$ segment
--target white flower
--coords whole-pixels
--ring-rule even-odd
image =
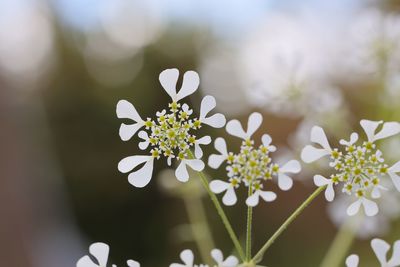
[[[371,246],[377,258],[380,263],[381,267],[396,267],[400,266],[400,240],[399,240],[394,243],[392,257],[388,261],[387,256],[387,255],[391,247],[388,243],[383,240],[376,238],[371,241]],[[346,260],[346,266],[349,267],[358,267],[359,260],[358,256],[353,254],[349,256]]]
[[[351,230],[361,239],[368,239],[372,237],[385,235],[390,231],[391,223],[400,217],[400,207],[392,204],[400,201],[400,194],[398,194],[390,180],[383,180],[386,189],[379,199],[375,199],[379,207],[379,216],[374,216],[372,217],[359,214],[354,218],[352,218]],[[341,194],[336,197],[335,201],[330,203],[328,207],[328,214],[333,223],[338,227],[339,227],[349,220],[348,215],[346,210],[348,206],[354,202],[354,198],[350,198],[345,194]]]
[[[400,65],[400,55],[399,51],[400,45],[400,18],[397,13],[385,12],[376,8],[368,8],[356,13],[346,30],[346,36],[349,38],[344,47],[344,53],[338,57],[343,61],[342,72],[347,78],[352,78],[356,77],[360,79],[371,79],[372,77],[380,79],[387,73],[397,71]],[[350,71],[353,75],[347,75]],[[381,72],[384,68],[384,73]]]
[[[389,251],[391,246],[386,242],[384,240],[378,239],[376,238],[371,241],[371,244],[372,248],[382,267],[395,267],[400,265],[400,240],[399,240],[394,243],[392,256],[390,260],[387,259],[387,255]]]
[[[208,95],[204,97],[201,103],[199,120],[200,122],[208,125],[215,128],[221,128],[225,125],[226,121],[225,116],[219,113],[213,115],[209,117],[207,117],[208,113],[216,107],[216,101],[214,97]]]
[[[237,258],[233,256],[229,256],[224,260],[222,252],[218,249],[214,249],[211,251],[211,255],[217,264],[212,266],[217,267],[237,267],[239,263],[238,259]],[[182,260],[183,264],[179,263],[173,263],[169,266],[171,267],[209,267],[209,265],[205,264],[194,264],[194,256],[192,251],[188,249],[185,250],[180,253],[180,259]]]
[[[319,159],[323,157],[323,156],[330,155],[332,151],[324,131],[321,127],[317,126],[314,126],[311,131],[311,141],[320,145],[323,148],[316,148],[310,145],[308,145],[302,150],[301,157],[304,162],[309,163],[310,163]]]
[[[204,162],[198,159],[182,159],[181,162],[177,168],[175,172],[175,174],[178,180],[182,182],[184,182],[188,181],[189,177],[189,174],[187,169],[186,166],[190,166],[192,169],[196,171],[200,171],[204,169]]]
[[[213,249],[211,252],[211,255],[217,264],[217,267],[236,267],[239,263],[238,259],[234,256],[229,256],[224,260],[223,254],[222,254],[221,250],[217,249]]]
[[[259,202],[259,198],[261,197],[264,201],[269,202],[270,202],[274,201],[277,197],[277,196],[274,192],[270,191],[263,191],[261,190],[261,186],[257,186],[253,193],[253,194],[246,199],[246,204],[251,207],[253,207],[257,206]]]
[[[378,213],[379,209],[377,203],[368,199],[364,197],[359,197],[356,201],[351,204],[347,209],[347,214],[351,216],[352,216],[358,213],[361,206],[363,206],[365,213],[368,216],[374,216]]]
[[[219,180],[215,180],[211,181],[209,186],[210,186],[211,191],[217,194],[221,193],[225,191],[225,193],[222,200],[225,205],[230,206],[234,205],[237,201],[237,197],[234,189],[239,187],[239,183],[237,179],[233,178],[230,182],[226,182]]]
[[[180,253],[180,259],[182,260],[183,264],[175,263],[173,263],[169,266],[172,267],[193,267],[194,260],[194,256],[192,251],[188,249],[186,249]]]
[[[296,160],[291,160],[285,164],[281,167],[279,169],[277,172],[278,174],[278,185],[280,189],[286,191],[290,189],[293,185],[293,181],[291,177],[286,174],[289,173],[293,173],[295,174],[300,172],[301,171],[301,167],[300,163]]]
[[[387,122],[383,123],[383,121],[379,121],[361,120],[360,123],[366,134],[369,142],[374,142],[378,140],[392,136],[397,134],[400,133],[400,123],[396,122]],[[382,125],[382,129],[377,133],[376,132],[377,128],[381,125]]]
[[[241,124],[238,120],[232,120],[227,123],[226,128],[227,132],[233,136],[235,136],[243,139],[244,140],[250,139],[251,137],[255,132],[261,125],[262,121],[262,116],[260,113],[254,112],[249,116],[247,130],[245,133]]]
[[[347,194],[356,196],[357,200],[352,203],[347,209],[348,215],[355,215],[362,205],[367,216],[373,216],[377,214],[379,209],[376,203],[368,198],[376,199],[381,197],[381,190],[387,191],[387,188],[381,185],[381,179],[390,176],[396,188],[400,191],[400,178],[397,174],[400,170],[400,162],[395,164],[390,168],[384,162],[381,151],[377,147],[375,141],[392,136],[400,132],[400,124],[397,122],[389,122],[361,120],[360,123],[366,134],[368,141],[361,144],[363,145],[355,145],[359,138],[358,133],[352,133],[349,142],[343,139],[339,142],[346,148],[343,152],[336,148],[332,149],[324,131],[321,127],[314,126],[311,131],[311,141],[320,145],[320,148],[309,145],[305,146],[301,154],[301,159],[307,163],[313,162],[325,156],[330,156],[330,161],[329,166],[334,169],[335,173],[331,175],[329,179],[319,175],[314,175],[314,184],[320,187],[326,186],[325,196],[328,201],[333,201],[335,194],[334,186],[338,185],[339,183],[343,184],[342,192]],[[377,132],[379,126],[383,127]]]
[[[130,124],[122,123],[120,129],[119,133],[122,140],[126,141],[130,139],[139,131],[138,136],[141,140],[139,143],[139,148],[144,151],[150,147],[150,155],[144,155],[132,156],[122,159],[118,166],[119,171],[123,173],[130,173],[128,179],[131,184],[136,187],[144,187],[150,182],[153,170],[154,159],[159,159],[165,157],[169,166],[171,165],[174,158],[180,161],[175,173],[178,180],[184,182],[188,180],[189,176],[186,167],[188,166],[197,171],[201,171],[204,167],[204,163],[199,159],[204,155],[200,145],[207,145],[211,143],[211,138],[208,136],[198,138],[193,134],[204,124],[217,128],[223,127],[226,121],[224,116],[218,113],[208,117],[209,112],[214,109],[216,105],[215,100],[212,96],[205,96],[201,103],[199,118],[192,117],[193,112],[187,104],[178,102],[196,91],[199,85],[199,77],[197,73],[193,71],[189,71],[184,74],[182,86],[178,93],[176,87],[180,72],[176,69],[167,69],[160,73],[159,79],[161,84],[172,100],[169,106],[169,111],[165,110],[156,113],[156,119],[147,118],[146,121],[142,119],[132,104],[125,100],[119,100],[116,111],[118,118],[125,119],[129,119],[134,122]],[[194,147],[195,159],[189,157],[188,151]]]
[[[219,136],[216,140],[215,138],[215,148],[220,154],[221,155],[215,154],[210,155],[208,162],[208,165],[212,168],[216,169],[220,167],[223,162],[228,158],[228,152],[226,143],[224,139],[220,137]]]
[[[263,184],[274,177],[277,177],[278,185],[281,190],[289,190],[293,184],[292,178],[288,176],[288,173],[298,173],[301,169],[300,163],[296,160],[292,160],[281,166],[272,162],[269,153],[276,151],[276,147],[271,144],[272,140],[270,136],[265,133],[262,137],[262,144],[255,148],[254,141],[250,138],[261,125],[263,116],[259,113],[252,113],[249,117],[246,132],[238,120],[233,120],[228,122],[226,128],[227,132],[232,135],[243,139],[240,152],[236,154],[228,152],[226,142],[222,137],[215,140],[215,148],[221,154],[211,154],[207,163],[210,167],[216,169],[220,167],[222,163],[226,161],[227,165],[226,170],[227,170],[228,182],[217,180],[211,181],[210,186],[211,191],[217,194],[225,192],[222,200],[225,205],[230,206],[236,204],[237,200],[235,190],[242,184],[247,187],[251,187],[251,195],[246,199],[246,204],[253,207],[257,205],[260,197],[267,202],[272,201],[276,199],[276,193],[269,191],[262,191]]]
[[[123,141],[127,141],[131,139],[139,129],[143,127],[145,123],[138,113],[133,105],[129,102],[125,100],[120,100],[117,105],[116,112],[118,118],[123,119],[129,119],[133,121],[134,123],[128,125],[124,123],[122,123],[119,130],[119,134],[121,138]]]
[[[321,175],[315,175],[314,177],[314,181],[315,185],[319,187],[327,185],[327,187],[325,191],[325,194],[326,200],[331,201],[333,201],[335,194],[334,188],[333,187],[333,183],[332,179],[328,179]]]
[[[97,263],[96,263],[87,255],[83,257],[77,262],[76,267],[106,267],[107,265],[108,258],[109,254],[109,247],[107,244],[103,243],[94,243],[89,247],[89,251],[92,256],[96,259]],[[128,260],[126,264],[130,267],[140,267],[140,264],[137,262],[132,260]],[[113,267],[116,267],[116,265],[113,265]]]
[[[325,34],[327,30],[316,23],[311,23],[314,27],[309,27],[310,17],[301,16],[293,16],[283,13],[271,13],[267,17],[265,22],[261,21],[240,47],[238,56],[234,56],[241,61],[236,68],[240,70],[239,75],[243,80],[242,84],[246,84],[244,92],[252,105],[282,116],[300,117],[310,113],[322,113],[334,110],[343,105],[340,91],[327,82],[327,74],[332,62],[330,50],[338,46],[331,46],[331,42],[327,42],[325,38],[314,38],[323,30]]]

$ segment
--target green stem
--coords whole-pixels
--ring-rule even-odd
[[[278,229],[272,236],[263,246],[257,253],[253,258],[252,261],[256,263],[260,262],[262,259],[264,254],[267,250],[274,242],[287,228],[302,212],[320,193],[326,189],[326,185],[318,188],[301,204],[294,212]]]
[[[251,260],[251,256],[252,236],[252,207],[248,206],[247,211],[247,222],[246,241],[246,260],[249,261]],[[252,194],[252,185],[249,185],[248,196],[250,197]]]
[[[353,229],[358,225],[360,221],[355,218],[351,217],[346,222],[342,224],[331,245],[320,266],[321,267],[337,267],[343,265],[343,261],[354,240],[355,236],[355,232]]]
[[[197,194],[193,196],[184,196],[183,198],[190,223],[194,239],[197,244],[200,253],[202,258],[206,263],[211,261],[210,255],[210,251],[215,248],[214,241],[212,237],[209,225],[206,218],[206,215],[203,204],[199,196]]]
[[[228,233],[238,253],[238,254],[242,261],[245,261],[245,255],[241,245],[232,227],[230,222],[225,213],[218,199],[214,193],[211,190],[209,186],[209,182],[207,178],[203,172],[198,172],[198,175],[203,185],[210,197]],[[193,154],[189,149],[188,152],[189,156],[193,159],[195,158]]]

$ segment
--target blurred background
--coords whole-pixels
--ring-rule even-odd
[[[112,262],[124,267],[127,258],[139,260],[143,266],[165,266],[178,260],[181,249],[190,248],[199,253],[198,243],[215,245],[227,253],[231,252],[232,245],[211,203],[193,177],[187,185],[177,185],[165,163],[158,165],[150,185],[143,189],[134,188],[127,182],[127,176],[118,172],[117,164],[121,158],[138,153],[137,138],[125,143],[117,136],[120,123],[115,114],[117,100],[126,99],[133,103],[143,117],[150,117],[167,104],[170,99],[158,83],[158,75],[163,69],[175,67],[182,71],[196,70],[201,76],[200,90],[188,100],[197,111],[202,95],[210,94],[216,97],[218,110],[230,118],[238,118],[245,122],[252,111],[263,112],[264,122],[256,140],[265,132],[271,135],[279,150],[273,154],[275,159],[298,158],[300,150],[309,140],[309,131],[314,124],[323,126],[333,141],[348,137],[352,130],[361,130],[358,123],[361,118],[400,121],[400,0],[364,1],[222,0],[218,1],[150,0],[0,0],[0,265],[12,267],[72,267],[81,256],[88,254],[88,245],[99,240],[110,244]],[[265,266],[319,266],[336,233],[347,224],[341,199],[330,205],[320,196],[265,255]],[[278,200],[269,204],[262,203],[255,209],[254,250],[258,249],[283,221],[314,189],[311,177],[316,170],[324,172],[321,166],[304,166],[304,171],[298,176],[293,189],[287,192],[278,191]],[[400,195],[393,193],[385,200],[387,211],[381,213],[379,218],[361,221],[350,236],[351,252],[362,255],[363,266],[378,266],[369,246],[370,237],[380,236],[390,242],[400,239]],[[246,209],[243,204],[225,209],[239,236],[243,239]],[[384,154],[390,165],[400,158],[400,138],[394,137],[382,143]],[[238,146],[240,141],[226,136],[224,130],[212,130],[211,136],[225,136],[232,147]],[[194,234],[198,228],[210,229],[214,240]],[[223,172],[209,172],[214,177],[223,177]],[[203,213],[205,209],[209,225],[205,224]],[[214,151],[208,146],[206,156]]]

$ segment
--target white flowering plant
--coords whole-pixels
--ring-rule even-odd
[[[279,195],[271,189],[270,182],[276,182],[279,189],[286,191],[294,187],[292,176],[301,172],[301,163],[293,158],[282,164],[275,161],[271,156],[278,148],[272,144],[272,137],[266,133],[261,133],[261,143],[254,136],[261,126],[263,121],[262,114],[255,112],[249,115],[246,130],[239,121],[234,119],[226,122],[225,116],[219,113],[208,115],[216,106],[216,99],[211,96],[206,96],[202,99],[198,114],[183,100],[198,90],[200,82],[199,75],[193,71],[184,72],[181,89],[176,90],[180,72],[176,69],[168,69],[161,72],[159,79],[164,91],[172,98],[167,108],[157,112],[154,118],[142,118],[132,104],[126,100],[119,100],[116,109],[117,117],[126,121],[122,122],[119,131],[120,139],[127,141],[137,134],[139,139],[138,146],[140,150],[148,150],[147,154],[124,157],[118,164],[118,170],[122,173],[128,173],[128,182],[136,188],[142,188],[148,185],[152,179],[155,160],[166,159],[167,165],[172,166],[177,163],[174,173],[177,180],[182,183],[188,182],[193,172],[198,174],[199,180],[210,198],[232,242],[234,249],[233,254],[225,258],[221,250],[215,248],[206,253],[211,257],[202,263],[196,263],[194,254],[189,248],[180,252],[180,263],[171,263],[169,267],[252,267],[261,266],[265,253],[275,241],[315,198],[323,192],[328,201],[334,201],[336,188],[341,184],[341,192],[353,200],[347,208],[347,217],[365,213],[368,217],[379,216],[378,200],[389,190],[386,185],[388,180],[400,192],[400,161],[391,165],[387,164],[379,147],[379,140],[397,135],[400,131],[400,123],[364,120],[360,122],[367,138],[358,144],[359,137],[358,133],[352,133],[349,140],[339,140],[344,149],[332,148],[322,127],[314,126],[311,131],[311,141],[320,147],[308,145],[302,150],[301,159],[306,163],[311,163],[324,157],[330,157],[328,165],[333,171],[328,178],[319,174],[314,175],[314,182],[317,188],[281,225],[256,253],[252,253],[252,239],[253,209],[260,204],[260,199],[266,202],[273,202]],[[244,245],[239,239],[223,207],[235,205],[238,201],[247,204],[247,215]],[[103,243],[94,243],[89,248],[90,255],[83,256],[77,263],[76,267],[107,267],[109,246]],[[382,240],[373,238],[371,245],[382,267],[393,267],[400,266],[400,241],[395,242],[392,258],[387,261],[387,256],[390,246]],[[222,137],[198,136],[200,127],[224,128],[228,134],[241,140],[241,144],[236,153],[230,151],[226,140]],[[206,167],[202,147],[213,143],[217,153],[209,155],[206,165],[212,169],[218,169],[225,164],[226,176],[210,180],[205,172]],[[358,267],[359,259],[357,255],[350,255],[346,261],[347,267]],[[240,200],[236,192],[241,187],[246,187],[247,197]],[[140,267],[139,262],[132,260],[127,260],[127,267]],[[334,267],[339,265],[329,263],[321,266]],[[217,194],[223,193],[221,204]],[[199,250],[205,252],[201,248],[202,244],[198,242]],[[203,194],[192,194],[197,198]],[[165,188],[177,187],[172,185]]]

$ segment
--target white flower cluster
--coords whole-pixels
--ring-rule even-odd
[[[169,106],[168,113],[165,109],[156,113],[157,119],[149,119],[143,120],[131,103],[125,100],[119,100],[116,111],[118,118],[131,120],[135,123],[128,125],[122,122],[119,133],[122,140],[126,141],[132,138],[141,128],[145,128],[137,134],[143,140],[139,144],[139,149],[144,150],[151,146],[150,155],[138,155],[127,157],[121,160],[118,165],[119,171],[123,173],[129,173],[128,179],[131,184],[136,187],[144,187],[150,182],[153,170],[154,159],[166,158],[168,165],[171,165],[172,159],[176,158],[180,163],[175,173],[178,180],[184,182],[190,178],[187,169],[187,165],[198,172],[204,169],[204,164],[201,158],[203,154],[200,145],[206,145],[211,143],[211,139],[208,135],[198,139],[195,132],[204,124],[217,128],[223,127],[226,122],[224,115],[218,113],[208,117],[207,116],[210,111],[215,108],[216,104],[214,97],[210,96],[205,96],[201,102],[200,113],[200,117],[192,117],[193,112],[186,103],[181,104],[179,101],[196,91],[199,85],[199,77],[197,73],[193,71],[189,71],[184,74],[182,86],[177,94],[176,86],[179,76],[179,71],[176,69],[167,69],[160,73],[159,79],[161,84],[172,100]],[[194,146],[196,160],[188,156],[188,152]],[[144,163],[144,166],[134,171],[133,170]]]
[[[271,191],[263,191],[264,182],[271,180],[275,175],[278,179],[278,185],[283,190],[288,190],[292,187],[293,183],[292,179],[286,173],[298,173],[301,169],[300,163],[294,159],[281,166],[272,162],[269,153],[276,151],[276,147],[271,144],[272,140],[270,136],[265,133],[262,137],[262,144],[256,148],[254,141],[251,137],[261,125],[262,121],[262,114],[254,112],[249,117],[247,131],[244,131],[239,121],[233,120],[227,123],[226,129],[229,134],[243,139],[239,154],[228,152],[226,142],[222,137],[215,140],[215,148],[220,154],[214,154],[210,156],[208,163],[210,167],[215,169],[219,168],[225,160],[227,164],[226,171],[227,169],[228,182],[220,180],[215,180],[210,183],[210,189],[216,194],[226,191],[222,201],[227,206],[234,205],[237,201],[235,190],[242,184],[249,188],[250,194],[246,201],[246,204],[253,207],[257,205],[260,197],[265,201],[269,202],[276,199],[276,194]]]
[[[396,189],[400,192],[400,177],[395,173],[400,172],[400,161],[395,164],[391,167],[384,163],[381,151],[377,148],[376,141],[400,133],[400,124],[396,122],[389,122],[361,120],[360,124],[366,133],[368,140],[360,145],[355,144],[358,140],[358,133],[352,133],[349,141],[344,140],[340,140],[340,144],[346,147],[344,152],[340,151],[336,148],[332,149],[322,128],[314,126],[311,131],[311,141],[320,145],[323,148],[317,148],[308,144],[303,150],[301,156],[306,163],[310,163],[319,159],[325,156],[330,156],[331,161],[329,165],[336,171],[331,175],[329,179],[321,175],[314,175],[314,183],[318,186],[327,186],[325,196],[328,201],[332,201],[335,195],[334,186],[339,184],[343,185],[342,190],[345,194],[356,196],[357,200],[348,207],[347,211],[348,215],[355,215],[363,205],[366,215],[373,216],[378,213],[378,205],[371,199],[376,199],[381,197],[381,190],[388,190],[381,183],[381,179],[390,176]],[[381,130],[376,133],[377,129],[382,125]]]
[[[239,263],[238,259],[234,256],[228,256],[225,260],[222,253],[219,249],[214,249],[211,251],[211,255],[214,260],[216,264],[212,265],[202,264],[194,264],[194,256],[191,250],[188,249],[181,252],[180,257],[183,263],[174,263],[170,264],[170,267],[237,267]],[[109,253],[109,247],[107,244],[98,242],[100,243],[95,243],[90,246],[89,249],[90,254],[95,258],[96,262],[91,259],[89,255],[86,255],[80,259],[77,263],[76,267],[106,267],[107,265]],[[140,265],[137,261],[129,260],[127,262],[128,267],[140,267]],[[116,265],[112,265],[112,267],[117,267]]]
[[[394,243],[392,256],[388,261],[388,257],[387,255],[391,247],[388,243],[383,240],[379,239],[373,239],[371,242],[371,246],[377,258],[380,263],[381,267],[396,267],[400,266],[400,240],[398,240]],[[353,254],[346,258],[346,266],[349,267],[358,267],[359,263],[359,259],[358,255]]]

